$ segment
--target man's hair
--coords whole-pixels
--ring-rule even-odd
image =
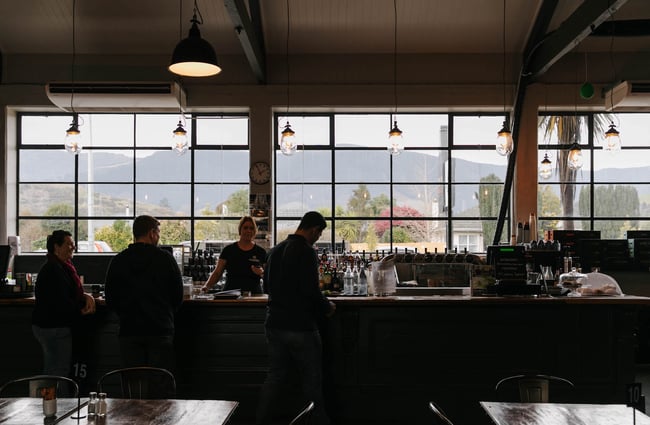
[[[238,226],[238,234],[241,234],[241,231],[243,226],[246,222],[250,222],[253,225],[255,233],[257,233],[258,229],[257,223],[255,221],[251,216],[243,216],[240,220]]]
[[[66,237],[69,236],[71,237],[72,235],[69,231],[63,230],[56,230],[52,232],[52,234],[47,236],[46,248],[48,253],[53,254],[54,252],[55,245],[59,246],[63,244]]]
[[[155,218],[151,216],[147,215],[142,215],[137,217],[136,217],[133,223],[133,235],[136,239],[147,235],[148,232],[157,228],[161,223]]]
[[[307,229],[315,227],[318,227],[321,231],[326,228],[327,224],[323,216],[319,212],[315,211],[310,211],[305,214],[302,218],[298,227],[298,229]]]

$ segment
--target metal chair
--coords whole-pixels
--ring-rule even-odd
[[[42,397],[41,389],[55,387],[57,397],[78,397],[79,391],[78,384],[73,380],[64,376],[52,375],[36,375],[32,376],[19,378],[7,382],[0,387],[0,397],[23,397],[27,394],[28,397]]]
[[[507,383],[515,383],[518,390],[519,398],[519,402],[524,402],[545,403],[549,402],[549,388],[552,382],[567,388],[574,388],[574,384],[567,379],[551,375],[535,374],[523,374],[521,375],[515,375],[504,378],[496,383],[495,390],[498,396],[503,396],[503,389]]]
[[[309,402],[309,404],[291,421],[289,425],[306,425],[308,422],[312,412],[314,408],[314,402]]]
[[[436,423],[440,425],[453,425],[452,421],[451,421],[445,413],[432,401],[430,401],[429,404],[429,410],[435,415],[436,419]]]
[[[139,399],[163,399],[174,398],[176,394],[176,382],[172,373],[165,369],[161,368],[141,366],[142,367],[133,367],[116,369],[106,373],[99,379],[97,384],[98,392],[103,392],[110,393],[111,397],[116,398]]]

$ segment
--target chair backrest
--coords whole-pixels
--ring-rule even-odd
[[[141,366],[143,367],[134,367],[117,369],[106,373],[98,380],[97,388],[98,392],[106,392],[111,398],[144,399],[162,399],[175,398],[176,392],[176,382],[172,373],[165,369],[161,368]]]
[[[64,376],[52,375],[34,375],[15,379],[7,382],[0,387],[0,397],[43,397],[42,390],[48,388],[55,388],[55,393],[57,397],[77,397],[79,393],[78,384],[73,380]]]
[[[309,402],[309,404],[291,421],[289,425],[304,425],[308,423],[310,415],[314,408],[314,402]]]
[[[515,375],[504,378],[497,382],[495,389],[498,396],[502,396],[504,387],[509,383],[516,383],[518,393],[520,402],[539,402],[544,403],[549,402],[549,388],[552,382],[563,386],[567,388],[574,388],[574,384],[567,379],[550,375],[532,374],[530,375]]]
[[[434,414],[436,419],[436,423],[440,425],[453,425],[453,424],[446,414],[437,406],[435,402],[431,401],[429,403],[429,410]]]

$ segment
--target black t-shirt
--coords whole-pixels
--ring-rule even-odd
[[[230,290],[239,289],[243,291],[250,291],[256,294],[262,294],[262,289],[260,282],[260,277],[251,270],[251,265],[263,265],[266,261],[266,252],[262,247],[255,245],[248,251],[242,250],[236,242],[225,247],[220,255],[220,259],[226,260],[226,283],[223,290]]]

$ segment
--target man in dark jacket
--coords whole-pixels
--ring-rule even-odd
[[[307,400],[313,401],[315,406],[312,415],[312,424],[325,425],[331,423],[324,408],[322,384],[322,347],[321,338],[318,328],[318,322],[334,314],[335,305],[320,293],[318,271],[319,261],[313,245],[320,237],[327,223],[319,212],[311,211],[304,215],[295,233],[290,235],[273,249],[267,257],[267,266],[265,270],[268,296],[267,315],[265,326],[269,355],[270,368],[262,389],[257,415],[257,423],[261,425],[270,423],[271,414],[281,385],[292,367],[296,367],[301,373],[304,394]]]
[[[173,370],[174,360],[173,340],[175,314],[183,300],[182,276],[179,267],[171,254],[157,246],[160,238],[160,222],[153,217],[145,215],[136,217],[133,224],[134,243],[113,258],[107,272],[105,284],[105,297],[107,306],[115,311],[119,317],[120,326],[119,337],[122,360],[125,367],[138,366],[153,366]]]

